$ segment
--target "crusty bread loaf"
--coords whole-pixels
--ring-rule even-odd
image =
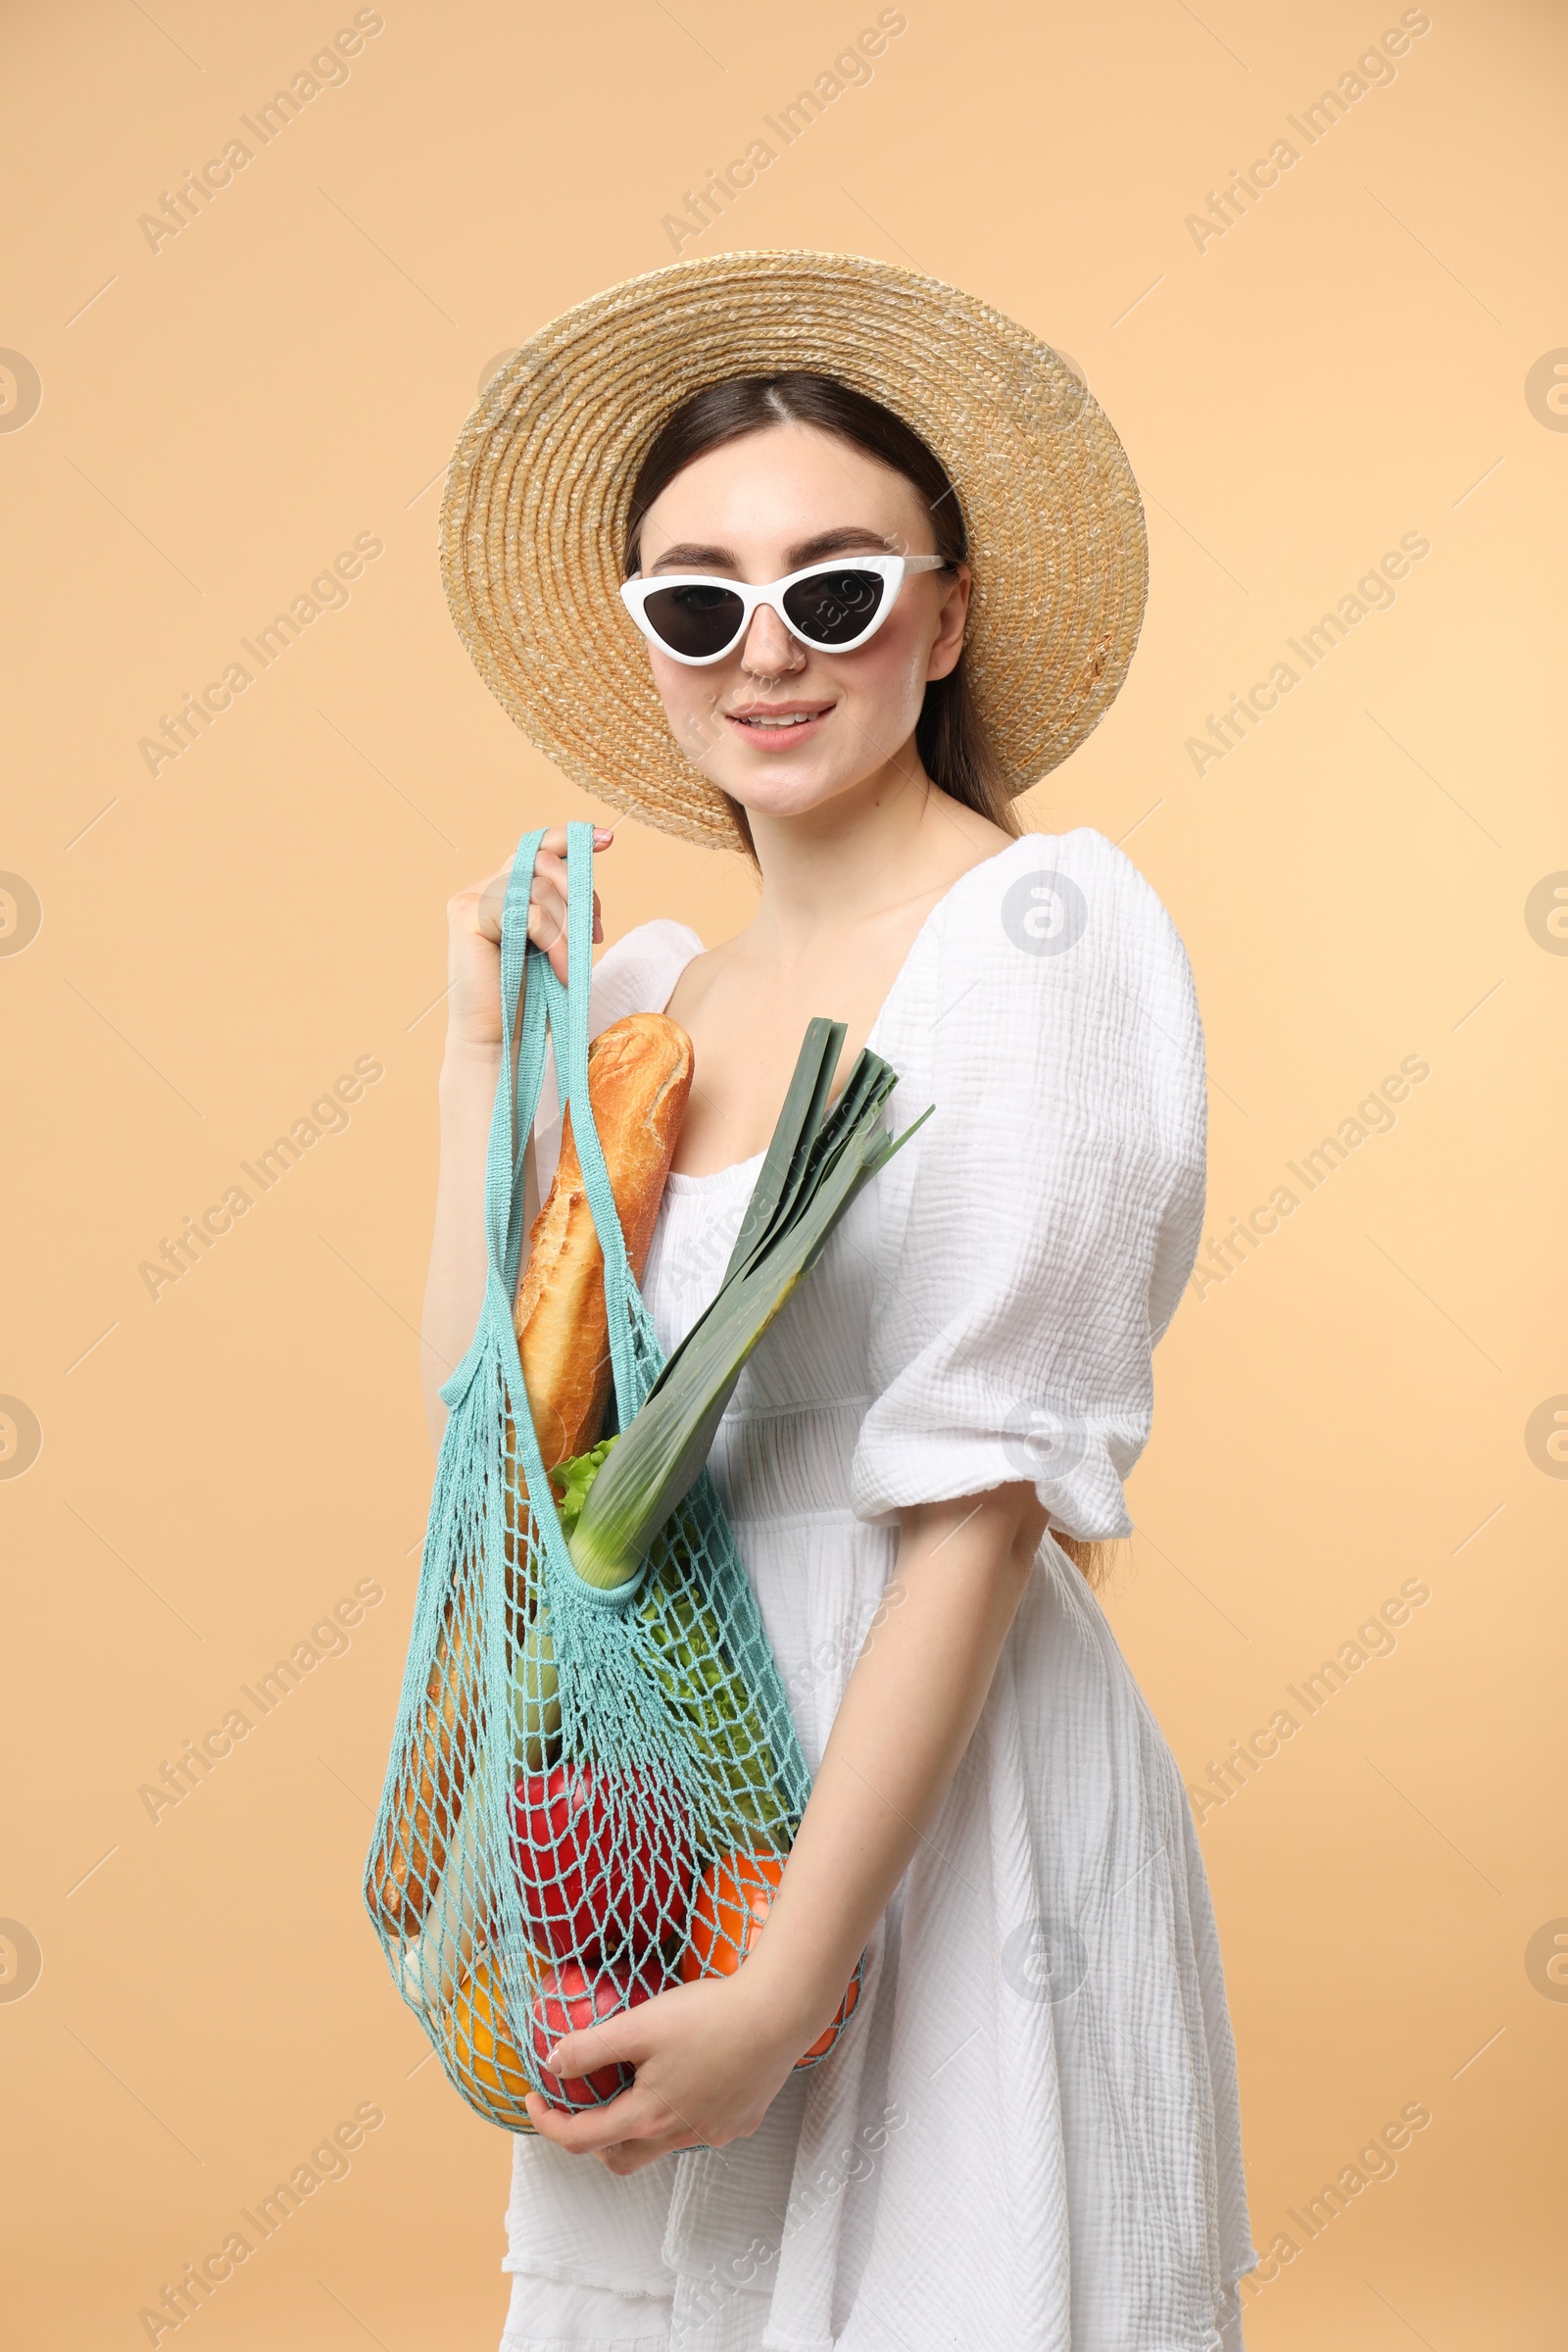
[[[532,1229],[514,1318],[530,1408],[547,1469],[596,1443],[612,1378],[600,1250],[567,1115],[552,1191]],[[463,1589],[451,1599],[428,1679],[424,1707],[386,1833],[371,1859],[366,1885],[373,1913],[390,1933],[407,1937],[417,1933],[445,1864],[461,1806],[471,1751],[472,1680],[478,1671],[477,1589],[470,1569]],[[693,1051],[684,1031],[662,1015],[634,1014],[605,1029],[589,1048],[589,1098],[634,1276],[643,1271],[692,1080]],[[525,1606],[520,1578],[528,1547],[527,1502],[515,1489],[507,1497],[508,1621],[513,1648],[521,1641]],[[515,1458],[510,1422],[506,1449]]]
[[[531,1231],[529,1254],[516,1300],[515,1323],[520,1358],[543,1460],[550,1469],[597,1443],[612,1380],[601,1254],[567,1112],[564,1122],[560,1161],[551,1193]],[[642,1275],[692,1081],[693,1052],[684,1031],[661,1014],[633,1014],[601,1031],[588,1050],[589,1098],[634,1277]]]

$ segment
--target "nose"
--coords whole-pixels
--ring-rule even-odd
[[[806,665],[806,651],[785,626],[779,615],[766,606],[759,606],[753,615],[742,649],[742,666],[749,673],[761,677],[776,677],[797,671]]]

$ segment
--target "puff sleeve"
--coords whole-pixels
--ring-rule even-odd
[[[1055,1528],[1086,1539],[1131,1533],[1122,1486],[1148,1441],[1152,1411],[1152,1349],[1171,1318],[1197,1252],[1204,1200],[1206,1111],[1201,1025],[1185,947],[1156,894],[1122,853],[1095,830],[1028,837],[963,877],[930,918],[872,1040],[900,1073],[895,1123],[907,1125],[929,1102],[934,1114],[878,1180],[897,1183],[871,1286],[867,1371],[870,1399],[852,1466],[852,1503],[863,1520],[1030,1478]]]

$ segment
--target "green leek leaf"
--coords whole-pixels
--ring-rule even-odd
[[[588,1473],[569,1463],[563,1474],[573,1498],[586,1492],[566,1539],[573,1563],[586,1581],[609,1590],[631,1579],[654,1539],[697,1479],[748,1356],[819,1256],[855,1196],[917,1129],[929,1111],[894,1140],[880,1122],[898,1076],[884,1060],[862,1049],[839,1101],[824,1118],[823,1107],[844,1038],[844,1025],[819,1019],[809,1024],[791,1085],[719,1293],[668,1361],[641,1410]]]

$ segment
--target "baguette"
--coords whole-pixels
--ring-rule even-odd
[[[528,1261],[519,1286],[514,1316],[519,1354],[542,1458],[547,1469],[572,1458],[597,1442],[612,1382],[602,1259],[567,1110],[564,1119],[560,1162],[548,1200],[531,1230]],[[633,1014],[604,1030],[589,1048],[589,1099],[635,1280],[642,1276],[692,1080],[692,1049],[684,1032],[661,1014]]]
[[[612,1377],[602,1261],[567,1112],[564,1124],[561,1156],[551,1193],[531,1231],[529,1254],[515,1302],[514,1319],[530,1412],[547,1468],[591,1446],[604,1418]],[[471,1567],[450,1602],[428,1679],[422,1716],[388,1823],[370,1858],[366,1886],[372,1915],[390,1933],[407,1938],[417,1933],[447,1859],[471,1757],[479,1670],[478,1592]],[[692,1080],[693,1051],[683,1030],[660,1014],[634,1014],[607,1028],[589,1047],[589,1099],[635,1279],[643,1272]],[[508,1642],[518,1645],[526,1602],[521,1587],[528,1546],[528,1511],[519,1485],[505,1498]],[[516,1458],[511,1419],[505,1433],[509,1463]]]

